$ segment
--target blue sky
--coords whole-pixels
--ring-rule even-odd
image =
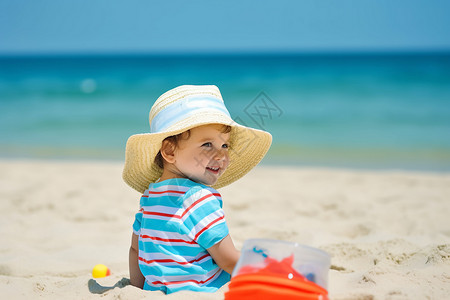
[[[280,51],[371,51],[410,50],[414,51],[429,50],[450,50],[450,1],[444,0],[291,0],[250,1],[184,0],[169,1],[139,0],[79,0],[65,1],[43,0],[0,0],[0,53],[77,53],[108,52],[141,52],[145,53],[186,52]]]

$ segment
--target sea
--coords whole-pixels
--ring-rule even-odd
[[[148,113],[155,100],[166,91],[182,84],[213,84],[219,86],[226,105],[232,116],[238,123],[271,132],[274,143],[261,164],[303,167],[324,167],[410,170],[450,172],[450,52],[439,53],[321,53],[217,54],[161,55],[127,54],[0,56],[0,159],[114,160],[123,162],[126,141],[132,134],[149,132]]]

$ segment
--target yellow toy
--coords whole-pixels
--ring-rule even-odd
[[[92,271],[92,276],[95,278],[100,278],[108,276],[111,274],[110,269],[106,266],[102,264],[98,264],[96,265],[95,265]]]

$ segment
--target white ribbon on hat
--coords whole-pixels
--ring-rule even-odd
[[[199,114],[212,111],[218,112],[226,115],[231,118],[231,117],[223,102],[218,98],[210,96],[196,96],[194,97],[188,97],[175,102],[162,109],[152,120],[150,126],[150,132],[153,133],[162,132],[174,124],[186,118],[195,114]]]

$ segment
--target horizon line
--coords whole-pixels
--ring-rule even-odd
[[[96,57],[100,56],[109,57],[158,57],[165,56],[169,57],[198,56],[277,56],[319,56],[323,55],[327,56],[366,55],[450,55],[450,48],[425,48],[421,49],[399,48],[392,49],[382,48],[377,49],[343,49],[327,50],[323,49],[311,50],[238,50],[216,51],[141,51],[137,50],[133,51],[45,51],[25,52],[21,51],[17,52],[0,52],[0,57],[4,58],[51,57]]]

